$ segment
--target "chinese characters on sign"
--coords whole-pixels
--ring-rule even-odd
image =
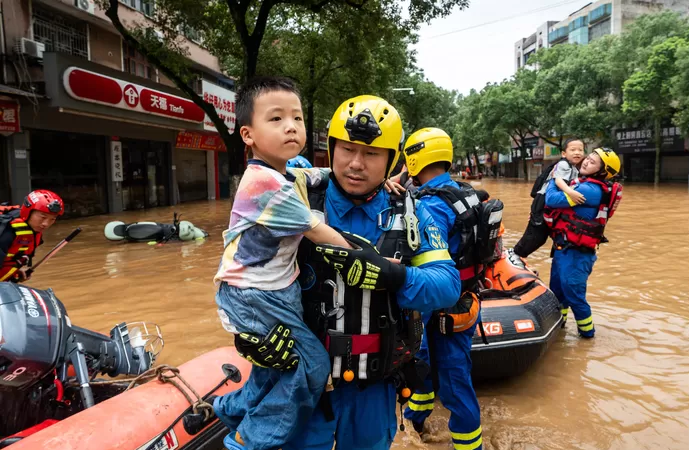
[[[70,67],[63,74],[63,84],[66,91],[73,99],[146,114],[150,114],[199,124],[203,122],[205,114],[202,109],[188,99],[135,84],[75,67]]]
[[[230,133],[233,133],[235,128],[235,93],[229,90],[210,83],[202,79],[203,99],[214,106],[218,114],[228,127]],[[210,131],[217,131],[215,127],[207,115],[204,118],[204,129]]]
[[[122,150],[122,143],[119,141],[111,141],[110,145],[111,147],[112,169],[112,181],[117,182],[123,181],[123,173]]]
[[[177,133],[176,148],[199,150],[220,151],[226,151],[226,147],[220,137],[217,133],[211,134],[205,134],[186,131]]]
[[[655,152],[655,139],[653,131],[649,129],[644,130],[636,129],[629,129],[625,130],[617,130],[615,134],[617,141],[617,149],[619,153],[630,153],[651,152]],[[685,140],[682,138],[680,128],[672,126],[662,128],[661,133],[662,144],[661,149],[667,151],[679,151],[686,150]]]
[[[20,132],[19,113],[19,107],[17,103],[9,101],[0,101],[0,132],[7,133],[11,133]]]

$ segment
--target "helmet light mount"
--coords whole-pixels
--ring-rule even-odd
[[[366,108],[355,116],[348,118],[345,125],[345,129],[347,132],[351,141],[360,141],[368,145],[372,145],[370,144],[383,133],[369,108]]]

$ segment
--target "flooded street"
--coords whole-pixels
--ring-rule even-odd
[[[597,331],[595,340],[585,341],[578,339],[574,319],[536,366],[522,377],[502,383],[477,387],[482,410],[484,448],[490,450],[581,449],[686,449],[689,423],[689,295],[687,262],[689,258],[689,193],[686,186],[626,186],[622,205],[605,232],[611,243],[602,247],[589,282],[589,296]],[[222,250],[221,232],[226,228],[230,210],[227,200],[72,220],[61,221],[45,235],[45,244],[37,253],[38,259],[78,225],[84,229],[80,236],[36,272],[28,285],[39,288],[52,288],[68,309],[73,324],[107,333],[117,322],[142,320],[160,324],[167,344],[158,362],[177,365],[204,352],[229,343],[230,337],[221,327],[215,311],[213,278]],[[108,242],[103,235],[103,226],[111,220],[172,222],[173,210],[211,234],[207,242],[171,243],[161,246]],[[530,183],[489,180],[481,186],[505,203],[506,247],[514,246],[526,226],[530,202]],[[447,411],[437,405],[429,424],[433,430],[432,443],[420,443],[414,432],[399,433],[393,448],[452,449],[447,426]],[[528,260],[546,282],[549,278],[549,247],[542,248]]]

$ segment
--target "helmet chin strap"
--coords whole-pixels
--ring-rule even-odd
[[[373,190],[366,194],[352,194],[346,191],[341,185],[335,176],[334,172],[330,172],[330,179],[336,187],[342,194],[346,198],[350,200],[357,201],[362,201],[366,202],[372,199],[383,187],[385,183],[384,181]]]

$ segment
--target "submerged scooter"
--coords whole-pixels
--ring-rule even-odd
[[[106,238],[112,241],[117,241],[126,240],[130,242],[155,242],[162,243],[172,240],[188,241],[206,239],[209,235],[203,230],[196,227],[189,221],[180,221],[181,215],[174,213],[173,224],[168,224],[153,222],[137,222],[129,224],[119,221],[114,221],[109,223],[105,226],[104,233]]]

